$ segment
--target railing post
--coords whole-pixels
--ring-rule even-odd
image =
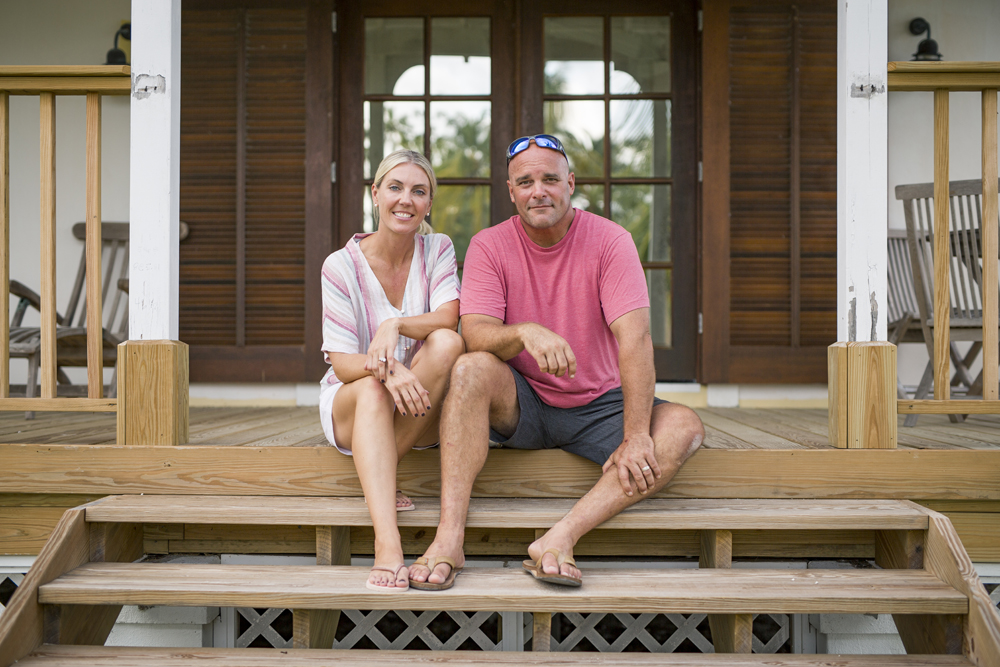
[[[983,353],[983,400],[998,400],[998,357],[1000,353],[998,346],[998,266],[998,182],[997,98],[998,89],[992,88],[982,90],[982,182],[983,186],[982,203],[982,255]]]
[[[934,394],[937,401],[950,399],[950,285],[949,266],[951,259],[949,229],[949,90],[937,89],[934,93],[934,278]]]
[[[40,96],[40,194],[41,280],[40,300],[41,304],[40,319],[40,364],[41,398],[56,398],[56,257],[55,230],[56,186],[55,143],[56,137],[55,110],[55,93],[43,92]]]
[[[99,398],[103,397],[103,357],[102,286],[101,191],[101,95],[97,93],[87,93],[86,100],[86,277],[88,398]]]
[[[9,398],[9,324],[10,320],[9,307],[9,218],[9,93],[0,90],[0,288],[4,289],[0,301],[0,398]]]

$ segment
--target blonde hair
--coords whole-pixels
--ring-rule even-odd
[[[425,172],[429,179],[430,195],[431,201],[433,201],[437,185],[433,168],[428,159],[421,153],[406,149],[399,149],[384,157],[374,175],[374,185],[376,189],[380,188],[386,174],[394,168],[402,164],[415,164]],[[417,229],[417,234],[426,234],[433,233],[433,229],[425,218]],[[377,230],[379,222],[379,214],[377,206],[373,209],[375,226]]]

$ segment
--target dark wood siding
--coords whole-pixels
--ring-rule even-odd
[[[190,225],[191,234],[181,247],[180,337],[191,346],[191,377],[193,381],[317,381],[321,372],[318,278],[321,261],[332,248],[330,161],[332,154],[332,76],[333,44],[330,19],[333,4],[326,0],[287,2],[260,0],[191,0],[182,12],[182,56],[181,217]]]
[[[831,0],[705,0],[704,70],[703,127],[728,127],[728,135],[703,134],[705,173],[716,177],[702,186],[705,198],[725,199],[729,206],[704,206],[703,234],[726,234],[728,243],[703,241],[702,266],[728,266],[728,305],[714,299],[708,287],[718,282],[702,273],[702,308],[706,327],[714,331],[703,340],[700,380],[707,382],[825,382],[827,346],[836,340],[836,4]],[[717,177],[721,169],[728,169],[729,182]]]

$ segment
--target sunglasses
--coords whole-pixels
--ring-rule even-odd
[[[518,154],[526,150],[530,145],[533,142],[540,147],[558,151],[568,160],[565,150],[559,139],[551,135],[545,134],[538,134],[536,135],[526,136],[515,140],[509,146],[506,153],[507,165]]]

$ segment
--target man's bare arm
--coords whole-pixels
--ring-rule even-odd
[[[604,465],[605,472],[615,466],[626,495],[633,495],[633,484],[643,495],[661,473],[655,455],[654,445],[650,433],[652,406],[655,389],[655,370],[653,360],[653,349],[649,328],[649,308],[644,308],[631,311],[615,320],[610,326],[619,346],[619,369],[622,381],[624,420],[624,440]]]
[[[538,364],[541,371],[559,376],[569,373],[570,377],[575,376],[576,360],[574,353],[565,339],[539,324],[528,322],[511,325],[505,325],[499,318],[478,314],[468,314],[461,317],[462,331],[468,351],[486,351],[492,353],[504,361],[511,359],[524,350],[528,351]]]

